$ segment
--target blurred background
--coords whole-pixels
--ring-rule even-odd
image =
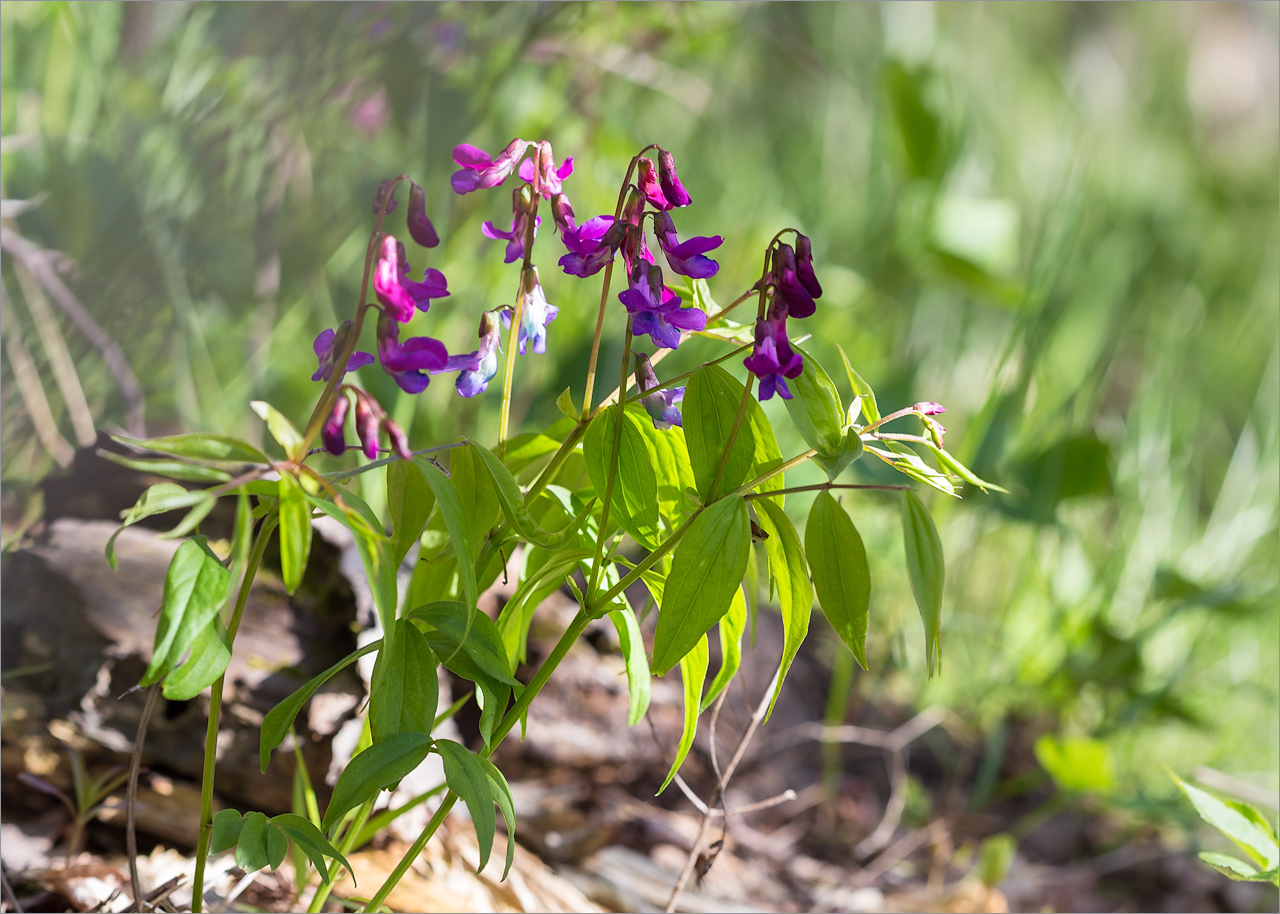
[[[950,708],[952,735],[973,748],[963,763],[970,808],[1051,785],[1058,804],[1101,805],[1136,823],[1191,823],[1163,765],[1185,777],[1206,765],[1274,798],[1278,777],[1278,306],[1278,7],[1273,4],[815,4],[799,3],[239,4],[7,3],[0,9],[0,187],[4,210],[1,484],[7,533],[40,514],[38,487],[98,431],[220,431],[262,439],[248,402],[262,397],[302,423],[317,395],[311,339],[353,311],[377,183],[404,171],[423,185],[442,246],[412,260],[445,271],[453,294],[412,327],[468,352],[480,311],[510,302],[518,278],[479,224],[511,218],[507,190],[458,197],[450,191],[451,148],[464,141],[496,153],[514,136],[553,141],[558,158],[576,157],[568,189],[580,219],[611,210],[629,157],[650,141],[671,150],[695,205],[676,213],[681,234],[725,235],[712,294],[726,304],[755,281],[764,244],[784,225],[811,235],[824,292],[808,345],[846,394],[837,342],[886,407],[941,400],[952,451],[1011,493],[930,499],[948,562],[942,676],[925,680],[921,624],[908,594],[896,502],[869,497],[852,508],[872,561],[871,673],[850,673],[833,648],[817,652],[838,685],[834,718],[868,700]],[[549,298],[560,308],[545,355],[523,359],[514,416],[526,428],[550,422],[566,385],[579,403],[600,286],[559,272],[560,243],[545,226],[535,254]],[[446,379],[410,399],[375,369],[359,377],[410,430],[414,446],[496,434],[498,393],[461,401]],[[665,377],[722,353],[715,343],[694,340],[663,364]],[[606,331],[603,378],[617,377],[621,308]],[[785,455],[803,448],[777,400],[768,404]],[[881,478],[865,459],[854,476]]]

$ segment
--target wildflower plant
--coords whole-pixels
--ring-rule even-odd
[[[808,236],[785,228],[761,252],[761,272],[724,308],[715,303],[706,280],[718,276],[722,236],[680,238],[673,214],[692,203],[669,151],[649,145],[628,163],[613,212],[578,221],[566,190],[574,160],[556,161],[550,143],[515,139],[495,157],[469,144],[456,147],[452,188],[458,195],[497,189],[513,177],[511,218],[485,221],[483,235],[505,243],[501,256],[515,271],[511,302],[476,310],[479,344],[445,342],[428,335],[434,308],[462,308],[425,256],[440,240],[426,213],[426,192],[403,175],[380,184],[355,314],[314,340],[321,394],[301,430],[268,403],[252,404],[285,456],[280,460],[244,441],[208,433],[122,442],[162,456],[127,458],[128,464],[212,488],[153,485],[125,517],[125,524],[182,506],[190,510],[173,535],[192,534],[220,497],[236,500],[236,523],[229,556],[215,555],[202,535],[190,535],[169,568],[152,661],[141,682],[178,700],[212,689],[193,908],[200,911],[206,854],[233,847],[244,869],[279,865],[291,841],[319,870],[310,910],[320,910],[346,854],[413,803],[371,818],[383,790],[396,784],[433,752],[442,757],[447,791],[427,826],[363,910],[377,911],[459,798],[467,804],[478,835],[482,869],[490,856],[498,808],[514,834],[514,810],[506,779],[490,760],[592,620],[607,616],[617,629],[626,660],[632,726],[646,715],[651,677],[679,668],[686,699],[683,737],[662,789],[669,784],[689,751],[699,716],[735,676],[748,612],[743,585],[757,541],[780,604],[785,637],[769,709],[807,632],[815,597],[838,635],[864,669],[871,580],[862,540],[838,493],[882,489],[901,499],[908,577],[924,623],[927,674],[940,670],[943,550],[929,512],[909,485],[868,485],[839,481],[849,465],[870,453],[915,481],[954,496],[959,482],[991,489],[945,450],[937,403],[923,402],[882,415],[872,389],[840,354],[854,397],[845,405],[827,371],[790,336],[823,297]],[[314,517],[326,516],[351,529],[364,564],[383,635],[304,685],[265,716],[260,734],[263,770],[287,738],[298,711],[321,684],[359,657],[375,651],[364,742],[339,777],[323,815],[313,802],[285,816],[211,810],[224,675],[249,592],[271,537],[278,537],[284,585],[293,594],[307,567]],[[534,260],[541,225],[559,235],[561,283],[599,275],[601,292],[580,407],[567,389],[556,402],[566,417],[540,431],[514,435],[508,419],[519,357],[535,357],[555,345],[557,315]],[[484,396],[502,367],[498,440],[491,449],[469,437],[415,448],[373,395],[347,380],[348,372],[377,363],[409,395],[423,391],[437,375],[453,376],[460,397]],[[438,665],[475,684],[483,746],[478,753],[436,736]],[[580,608],[559,641],[526,681],[516,679],[532,617],[544,596],[563,586],[572,590]],[[517,554],[524,557],[514,593],[495,621],[477,610],[477,599]],[[605,331],[621,333],[623,360],[617,388],[596,403],[598,357]],[[786,457],[760,404],[778,395],[808,448]],[[692,371],[664,379],[658,374],[665,355],[695,339],[720,349]],[[379,517],[345,483],[370,471],[386,474],[387,514]],[[642,582],[659,606],[650,650],[627,591]],[[407,245],[383,228],[399,187],[408,181]],[[783,507],[787,494],[817,491],[802,536]],[[828,482],[788,488],[786,473],[811,460],[827,472]],[[322,454],[341,456],[353,447],[367,459],[354,469],[327,470]],[[722,667],[708,683],[708,636],[715,628],[724,646]],[[891,422],[918,420],[920,433],[887,430]],[[739,324],[729,315],[752,302],[755,317]],[[396,572],[407,562],[413,571],[403,593]],[[571,455],[581,455],[586,475],[568,470]],[[624,286],[610,297],[619,258]]]

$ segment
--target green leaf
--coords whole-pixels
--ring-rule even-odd
[[[210,625],[224,599],[229,572],[207,548],[203,537],[194,537],[179,545],[166,574],[160,618],[157,625],[152,659],[139,685],[148,686],[163,678],[190,648],[204,628]]]
[[[651,695],[651,676],[644,646],[643,636],[633,610],[628,606],[607,613],[617,632],[625,662],[630,700],[627,726],[633,726],[642,719],[649,706]]]
[[[816,359],[796,345],[792,347],[803,356],[804,364],[802,375],[787,381],[793,396],[783,401],[794,424],[808,446],[823,455],[835,455],[840,449],[844,435],[844,418],[839,396],[833,383]]]
[[[290,421],[274,407],[264,401],[251,401],[250,406],[256,414],[266,422],[270,434],[281,446],[291,461],[299,461],[304,454],[304,443],[301,435]]]
[[[255,811],[246,814],[236,844],[235,860],[238,867],[247,872],[253,872],[268,867],[274,870],[283,861],[288,849],[288,842],[283,833],[272,827],[266,815]]]
[[[683,729],[676,756],[668,773],[657,793],[661,794],[670,783],[685,759],[693,743],[700,711],[702,694],[709,662],[709,652],[707,640],[704,634],[698,638],[692,648],[681,657],[679,664],[682,676],[685,712]]]
[[[947,451],[938,447],[926,441],[926,446],[933,452],[941,468],[946,472],[957,476],[967,483],[978,487],[985,491],[995,491],[1008,494],[1008,490],[980,478],[967,467]]]
[[[507,829],[506,855],[502,881],[506,880],[514,860],[515,844],[515,831],[516,821],[513,800],[509,785],[501,771],[487,758],[479,758],[485,772],[493,798],[503,815]]]
[[[320,874],[322,879],[327,886],[330,882],[329,869],[323,858],[328,857],[336,860],[346,868],[355,883],[355,874],[346,858],[326,839],[321,831],[311,822],[302,816],[288,813],[274,816],[269,823],[288,838],[307,855]]]
[[[743,387],[719,366],[704,365],[695,369],[688,383],[682,405],[684,432],[697,490],[705,503],[710,503],[718,496],[734,489],[743,483],[754,461],[755,445],[745,417],[726,462],[721,479],[714,493],[711,488],[742,402]]]
[[[655,673],[663,675],[697,644],[704,633],[726,613],[744,575],[750,544],[750,526],[745,500],[740,497],[722,499],[702,510],[676,548],[661,605],[655,636],[652,666]]]
[[[186,434],[182,435],[140,439],[116,435],[110,436],[116,441],[129,446],[196,460],[232,462],[269,463],[269,458],[259,449],[245,442],[230,436],[210,434]]]
[[[1267,882],[1280,887],[1280,870],[1273,868],[1264,872],[1259,871],[1249,864],[1237,858],[1224,854],[1209,852],[1203,852],[1199,854],[1200,859],[1223,874],[1235,881],[1256,882]]]
[[[889,451],[872,445],[865,448],[870,451],[898,471],[913,479],[952,497],[957,497],[955,487],[950,478],[926,463],[910,449],[888,441]]]
[[[311,697],[320,686],[360,657],[380,648],[382,641],[376,641],[348,655],[310,680],[274,707],[264,716],[260,731],[260,763],[262,772],[266,771],[272,750],[283,742],[303,704]]]
[[[386,467],[387,505],[392,527],[389,552],[393,566],[399,567],[409,552],[418,541],[434,505],[434,496],[417,464],[412,461],[397,460]]]
[[[576,420],[579,418],[579,410],[575,407],[573,402],[571,388],[567,387],[556,399],[556,406],[562,414],[571,419]]]
[[[243,818],[240,812],[234,809],[224,809],[213,815],[211,841],[209,849],[209,854],[216,854],[236,845],[243,827]]]
[[[216,613],[205,628],[201,630],[192,643],[189,658],[164,678],[162,693],[166,699],[179,701],[193,699],[224,674],[231,657],[231,646],[219,618]]]
[[[1274,870],[1280,863],[1280,847],[1269,829],[1265,829],[1252,819],[1222,800],[1174,776],[1175,781],[1194,806],[1200,817],[1247,852],[1263,870]]]
[[[878,422],[881,418],[873,390],[852,367],[847,356],[842,348],[837,345],[850,385],[856,397],[860,400],[861,410],[867,424]]]
[[[371,528],[366,513],[371,513],[367,505],[357,499],[353,493],[345,492],[343,498],[352,502],[352,506],[346,510],[329,500],[309,495],[305,496],[311,504],[352,531],[384,630],[392,626],[397,605],[397,590],[396,567],[392,563],[388,554],[388,541],[378,528]],[[359,505],[364,505],[364,511],[359,510]]]
[[[280,522],[279,529],[282,575],[286,591],[291,595],[297,590],[305,573],[311,545],[312,530],[311,523],[311,507],[307,497],[295,478],[287,473],[282,473],[279,480],[279,510]]]
[[[544,549],[555,550],[572,540],[590,513],[592,505],[585,507],[564,530],[557,534],[549,534],[535,523],[524,503],[524,497],[514,477],[502,462],[486,448],[470,441],[466,449],[473,451],[480,464],[488,473],[503,513],[514,530],[531,543]]]
[[[450,790],[459,796],[466,804],[475,828],[480,857],[477,873],[484,869],[490,856],[496,824],[493,796],[489,776],[479,759],[464,747],[450,740],[442,739],[436,741],[436,748],[443,760],[446,780]]]
[[[721,665],[701,701],[700,711],[705,711],[720,695],[729,684],[740,667],[741,659],[741,640],[746,627],[747,613],[746,603],[740,587],[735,593],[729,609],[718,623],[718,628],[721,650]]]
[[[610,517],[640,543],[651,550],[657,547],[660,536],[657,483],[654,467],[657,459],[639,426],[639,421],[652,422],[647,417],[642,420],[631,410],[625,410],[616,473],[611,473],[610,462],[613,449],[616,408],[610,408],[600,412],[592,421],[584,437],[583,450],[589,476],[596,491],[603,498],[611,474],[614,480],[611,498]]]
[[[144,473],[192,482],[222,483],[231,479],[231,474],[221,469],[181,461],[158,458],[131,458],[103,449],[94,451],[98,456],[124,467]]]
[[[456,601],[437,601],[416,607],[406,614],[407,618],[419,620],[429,625],[443,636],[446,644],[452,645],[451,650],[461,643],[463,653],[470,657],[483,672],[498,681],[517,686],[521,684],[512,675],[514,667],[508,656],[498,627],[487,615],[477,614],[471,624],[467,625],[467,605]]]
[[[437,503],[459,559],[457,566],[466,604],[472,611],[477,604],[478,592],[475,574],[474,561],[470,558],[475,555],[472,523],[464,508],[462,499],[453,483],[434,463],[418,456],[417,461],[435,495]]]
[[[1049,774],[1059,789],[1072,793],[1086,793],[1109,794],[1115,787],[1114,768],[1110,751],[1106,744],[1098,740],[1081,737],[1058,737],[1051,734],[1044,734],[1033,744],[1033,752],[1038,762]]]
[[[407,618],[395,620],[395,637],[384,639],[384,648],[379,651],[371,679],[368,715],[372,734],[375,743],[402,732],[431,734],[438,703],[439,691],[436,671],[437,661],[424,635]]]
[[[941,541],[929,512],[914,492],[906,491],[903,495],[902,517],[906,560],[912,591],[924,624],[928,675],[932,676],[941,669],[941,612],[945,572],[945,568]]]
[[[196,523],[210,512],[216,501],[207,491],[201,490],[190,491],[174,483],[159,483],[148,488],[139,498],[133,507],[122,514],[122,524],[109,539],[103,552],[112,569],[116,570],[116,559],[114,549],[115,540],[124,529],[147,517],[190,506],[203,507],[203,513],[198,516]],[[194,507],[191,514],[196,513]]]
[[[540,459],[549,456],[558,450],[560,442],[547,435],[536,433],[526,433],[513,438],[508,442],[504,452],[505,463],[514,474],[518,474]]]
[[[582,561],[591,559],[594,553],[591,549],[576,548],[562,550],[554,554],[541,550],[535,550],[526,558],[524,575],[512,597],[502,609],[497,623],[506,653],[512,664],[525,661],[527,636],[533,614],[546,596],[557,590]]]
[[[346,814],[382,790],[395,784],[417,768],[430,751],[432,740],[428,735],[416,732],[403,732],[374,744],[355,755],[340,775],[322,822],[322,830],[327,834],[332,834],[334,828]]]
[[[864,544],[849,515],[829,493],[824,491],[815,499],[806,525],[805,542],[808,561],[821,608],[835,631],[847,646],[862,669],[868,669],[865,651],[871,583],[869,567]]]
[[[749,430],[753,443],[753,461],[751,469],[751,478],[755,478],[782,464],[783,460],[773,429],[759,402],[753,397],[748,400],[745,424]],[[767,492],[785,488],[784,473],[773,476],[754,489],[759,492]],[[784,503],[784,495],[769,496],[769,500],[780,506]]]
[[[756,507],[761,526],[769,536],[764,542],[771,575],[776,584],[784,628],[784,646],[777,683],[768,711],[770,715],[780,693],[787,673],[808,631],[814,597],[808,574],[805,552],[794,526],[781,507],[767,499],[758,499]]]
[[[497,493],[488,473],[483,469],[475,448],[465,446],[452,449],[450,455],[449,468],[451,481],[459,494],[460,500],[475,540],[482,540],[498,520],[501,508]]]

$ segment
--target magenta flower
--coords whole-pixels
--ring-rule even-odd
[[[479,329],[480,346],[476,351],[465,355],[451,356],[445,366],[445,371],[460,371],[456,386],[460,395],[469,398],[484,392],[497,371],[500,342],[500,317],[505,317],[509,323],[511,308],[506,308],[482,313]]]
[[[385,314],[379,317],[377,331],[379,360],[384,371],[394,379],[401,389],[413,395],[426,389],[430,382],[430,373],[444,371],[449,359],[447,350],[443,343],[430,337],[413,337],[401,344],[398,339],[399,327],[393,319]]]
[[[336,333],[331,329],[324,330],[314,339],[313,348],[318,360],[318,368],[312,377],[313,381],[323,380],[327,381],[331,378],[336,367],[336,363],[353,323],[349,319],[340,324]],[[349,358],[343,373],[355,370],[374,361],[374,357],[368,353],[356,350]]]
[[[439,237],[426,214],[424,190],[415,183],[411,182],[408,209],[406,218],[408,231],[415,242],[423,247],[432,248],[439,244]]]
[[[774,395],[775,391],[785,399],[790,399],[792,395],[784,378],[796,378],[803,372],[803,356],[793,351],[786,333],[786,316],[784,312],[775,317],[758,319],[755,328],[755,346],[751,355],[744,360],[744,365],[760,379],[759,400],[766,401]]]
[[[658,169],[660,185],[664,196],[671,206],[678,207],[686,206],[691,203],[691,199],[681,183],[676,171],[673,155],[665,150],[660,150]]]
[[[513,194],[513,219],[511,231],[498,230],[490,220],[482,224],[482,234],[491,239],[508,241],[503,262],[510,263],[524,257],[529,216],[532,210],[532,193],[528,185],[521,185]],[[540,217],[534,217],[534,236],[541,221]]]
[[[545,353],[546,339],[546,325],[557,317],[559,309],[548,302],[540,284],[537,269],[532,267],[526,274],[522,283],[523,299],[518,336],[519,353],[523,355],[526,351],[526,342],[532,342],[534,352],[540,354]],[[504,311],[503,317],[506,323],[510,322],[510,314]]]
[[[618,246],[609,244],[609,234],[614,225],[613,216],[601,215],[588,220],[580,225],[561,230],[562,239],[570,252],[557,261],[567,274],[582,277],[586,277],[595,274],[614,258]]]
[[[573,170],[573,158],[569,157],[557,168],[554,161],[551,144],[544,141],[537,145],[535,156],[521,162],[518,173],[521,180],[534,184],[536,175],[539,179],[537,183],[539,192],[544,198],[549,199],[562,192],[562,181],[571,175]]]
[[[682,416],[680,411],[674,404],[680,402],[684,396],[685,386],[671,389],[656,391],[641,398],[641,402],[657,430],[667,430],[674,426],[682,426]],[[658,386],[658,380],[646,353],[636,353],[636,378],[641,391],[646,392]]]
[[[376,412],[367,395],[361,393],[356,396],[355,421],[356,429],[363,453],[370,460],[376,459],[378,454],[379,446],[380,409]]]
[[[681,308],[681,298],[663,285],[661,268],[637,259],[629,277],[629,288],[620,293],[618,297],[632,317],[632,328],[635,335],[649,335],[653,344],[657,347],[675,349],[679,346],[681,330],[703,330],[706,325],[706,314],[697,308]]]
[[[453,160],[462,168],[451,176],[451,185],[457,194],[465,194],[477,190],[499,186],[512,172],[531,144],[526,141],[514,138],[496,159],[492,158],[480,148],[465,144],[454,147]]]
[[[930,401],[923,401],[915,404],[911,409],[925,416],[930,416],[940,414],[946,412],[945,407],[938,403]]]
[[[392,418],[384,418],[382,428],[387,434],[393,453],[404,460],[411,460],[413,455],[409,447],[407,436],[403,429]]]
[[[407,262],[404,246],[391,235],[383,238],[382,251],[374,272],[374,290],[386,314],[403,323],[412,319],[416,310],[428,311],[431,299],[449,296],[446,277],[440,271],[430,268],[426,269],[423,281],[413,281],[409,279],[410,268]]]
[[[715,275],[718,270],[718,263],[703,255],[707,252],[719,247],[724,239],[720,236],[704,237],[700,236],[691,238],[681,244],[670,215],[666,212],[660,212],[654,216],[654,230],[659,243],[673,272],[696,279],[705,279]]]
[[[321,439],[326,449],[335,456],[340,456],[346,449],[344,434],[345,418],[349,408],[349,401],[347,395],[340,390],[330,413],[321,430]]]

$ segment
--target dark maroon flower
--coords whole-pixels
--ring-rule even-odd
[[[812,315],[816,309],[815,297],[801,280],[798,271],[795,251],[789,244],[781,244],[775,249],[773,257],[771,281],[774,285],[776,297],[789,316],[801,319]]]
[[[660,212],[654,216],[654,231],[659,243],[673,272],[696,279],[705,279],[715,275],[718,270],[718,263],[704,256],[706,252],[719,247],[724,239],[720,236],[704,237],[700,236],[691,238],[681,244],[670,215],[666,212]]]
[[[392,180],[388,179],[379,183],[372,204],[373,214],[377,215],[382,198],[390,191],[394,183]],[[395,210],[397,206],[397,202],[392,196],[388,201],[386,205],[385,213],[389,213]]]
[[[820,298],[822,294],[822,289],[813,270],[812,246],[809,238],[797,232],[796,251],[796,265],[797,273],[800,283],[814,299]]]
[[[404,246],[393,237],[388,235],[383,240],[382,251],[374,272],[374,287],[375,293],[386,314],[403,323],[412,319],[416,310],[427,311],[430,305],[430,299],[448,297],[447,280],[439,270],[429,268],[425,270],[423,281],[413,281],[409,279],[410,268],[407,262]]]
[[[439,244],[439,237],[426,214],[424,189],[411,182],[410,193],[407,215],[407,227],[410,235],[416,243],[423,247],[432,248]]]
[[[481,149],[467,144],[462,144],[455,147],[453,155],[454,162],[463,168],[451,175],[451,185],[457,194],[464,194],[477,190],[498,186],[513,172],[531,144],[521,139],[513,139],[496,159],[491,157]]]
[[[349,401],[347,395],[343,392],[339,391],[331,411],[321,430],[321,439],[326,449],[335,456],[340,456],[346,449],[344,434],[345,418],[349,408]]]
[[[415,394],[426,389],[430,382],[430,372],[445,371],[449,356],[444,343],[429,337],[413,337],[401,344],[398,338],[399,326],[393,319],[384,314],[379,317],[377,331],[379,360],[383,368],[406,393]]]
[[[786,333],[786,314],[780,314],[775,317],[757,319],[755,330],[755,346],[751,355],[744,360],[744,365],[760,379],[759,401],[769,400],[776,391],[786,400],[792,396],[785,379],[798,377],[803,372],[803,357],[792,349]]]
[[[323,380],[327,381],[331,378],[336,366],[335,361],[339,356],[353,325],[349,319],[340,324],[337,331],[326,329],[317,336],[313,344],[313,349],[317,357],[319,365],[312,377],[313,381]],[[374,357],[368,353],[356,350],[349,358],[343,373],[355,370],[374,361]]]
[[[409,447],[407,436],[401,427],[392,419],[386,418],[382,424],[383,429],[387,434],[393,452],[402,459],[411,460],[413,455]]]

